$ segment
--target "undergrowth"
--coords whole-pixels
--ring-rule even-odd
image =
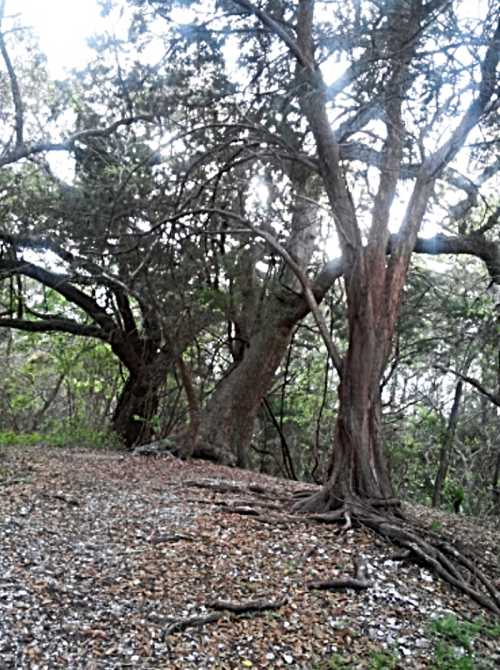
[[[122,447],[116,435],[110,432],[101,430],[94,430],[84,427],[79,426],[65,427],[67,426],[43,433],[37,432],[16,432],[11,430],[5,431],[0,431],[0,447],[11,446],[50,446],[70,448],[73,447],[81,448],[108,449],[116,449]]]
[[[485,657],[479,657],[474,651],[474,643],[479,635],[495,642],[500,640],[500,623],[489,623],[481,618],[471,621],[463,621],[451,614],[434,620],[428,625],[428,633],[430,637],[429,660],[429,670],[491,670],[496,666]],[[396,647],[385,651],[371,651],[367,656],[346,656],[339,652],[334,654],[324,661],[315,666],[313,670],[394,670],[405,667],[410,667],[408,658],[404,658]]]

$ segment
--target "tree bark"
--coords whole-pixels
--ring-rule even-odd
[[[247,456],[253,433],[255,420],[263,399],[273,379],[275,372],[285,353],[289,343],[293,328],[292,324],[279,324],[268,322],[262,330],[250,339],[243,360],[221,381],[211,397],[203,413],[197,443],[193,455],[202,456],[207,444],[219,452],[221,459],[232,461],[232,453],[237,467],[247,467]]]
[[[288,265],[284,262],[279,282],[276,278],[263,301],[260,293],[263,289],[250,281],[249,277],[254,271],[254,267],[245,269],[245,303],[236,318],[239,331],[244,334],[244,346],[238,348],[238,356],[229,372],[219,383],[202,413],[197,443],[192,455],[202,457],[208,448],[210,457],[236,463],[238,467],[246,468],[248,452],[253,434],[256,417],[276,371],[287,349],[295,326],[309,311],[308,302],[300,291],[300,284]],[[289,175],[295,187],[294,206],[291,224],[291,234],[287,250],[294,258],[298,267],[306,268],[311,258],[317,233],[317,206],[315,202],[318,186],[317,178],[298,168]],[[318,278],[316,289],[316,299],[320,301],[328,289],[341,272],[333,263]],[[260,311],[254,307],[261,301]]]
[[[350,506],[355,509],[362,506],[364,501],[375,501],[380,503],[391,498],[393,493],[381,435],[382,406],[381,401],[381,384],[384,370],[390,351],[396,316],[392,314],[390,319],[380,303],[386,304],[384,294],[378,292],[376,262],[369,249],[361,249],[356,264],[356,272],[347,280],[348,316],[350,331],[348,349],[343,363],[341,380],[338,388],[339,406],[334,434],[334,441],[325,484],[322,491],[299,505],[302,511],[318,512]],[[393,310],[397,304],[394,299],[391,304]]]
[[[165,382],[168,371],[174,362],[169,356],[162,353],[156,355],[140,365],[128,370],[129,374],[117,402],[112,419],[112,428],[119,436],[127,448],[150,442],[153,436],[154,430],[151,422],[158,409],[161,389]]]

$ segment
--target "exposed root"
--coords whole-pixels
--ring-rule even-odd
[[[456,548],[443,541],[427,540],[423,537],[424,530],[416,528],[407,529],[387,523],[365,519],[364,523],[370,527],[376,532],[384,536],[410,551],[410,560],[414,560],[425,565],[444,580],[469,596],[483,607],[500,616],[500,594],[485,574]],[[482,586],[486,593],[479,590]]]
[[[279,609],[287,603],[287,599],[284,598],[276,601],[272,601],[261,599],[239,602],[224,601],[218,600],[207,603],[207,607],[221,611],[228,611],[237,614],[266,611]]]
[[[339,504],[339,500],[333,500],[324,489],[309,498],[293,502],[292,508],[293,512],[305,512],[309,519],[325,523],[337,523],[345,519],[344,528],[349,528],[355,524],[362,525],[371,529],[377,534],[407,550],[404,558],[424,565],[438,576],[471,598],[486,609],[500,617],[500,594],[493,583],[479,567],[479,560],[473,561],[457,547],[452,545],[443,537],[412,524],[405,520],[395,500],[366,500],[354,497]],[[331,584],[335,587],[335,579]],[[326,582],[324,588],[329,588]]]
[[[179,619],[171,622],[164,631],[164,635],[167,636],[184,630],[191,627],[198,627],[209,623],[213,623],[225,617],[230,613],[237,616],[242,614],[260,612],[279,609],[287,603],[287,599],[284,598],[276,601],[269,601],[261,599],[249,601],[241,602],[224,601],[218,600],[207,603],[207,607],[216,611],[203,615]]]

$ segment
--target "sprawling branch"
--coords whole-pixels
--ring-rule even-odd
[[[106,311],[97,302],[82,291],[71,284],[67,276],[48,271],[36,265],[23,260],[0,258],[0,275],[8,276],[11,275],[21,275],[29,277],[54,290],[70,302],[82,309],[100,327],[101,331],[109,336],[113,331],[115,327],[113,320]]]
[[[472,235],[467,237],[463,236],[448,236],[439,234],[431,238],[417,238],[413,248],[413,252],[435,255],[441,254],[464,255],[472,255],[482,260],[485,264],[491,277],[491,281],[496,284],[500,284],[500,246],[497,242],[490,241],[480,236]],[[393,235],[389,242],[390,248],[397,243],[398,235]]]
[[[14,163],[24,158],[28,158],[43,153],[55,151],[62,151],[69,152],[73,150],[77,142],[84,142],[92,138],[99,137],[107,137],[111,135],[121,126],[129,126],[138,122],[153,122],[155,117],[148,115],[138,115],[127,118],[123,118],[116,121],[104,128],[87,129],[73,134],[65,140],[60,142],[45,142],[22,144],[16,143],[15,148],[0,157],[0,167]]]
[[[82,324],[70,319],[62,318],[49,318],[31,321],[29,320],[13,318],[0,318],[0,327],[16,329],[31,332],[61,332],[86,337],[91,337],[107,341],[108,337],[99,326]]]

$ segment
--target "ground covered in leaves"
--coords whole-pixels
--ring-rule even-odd
[[[345,530],[287,514],[290,496],[303,485],[200,462],[184,463],[170,457],[150,458],[113,452],[16,447],[3,449],[0,459],[0,668],[86,668],[191,669],[286,668],[312,670],[339,668],[494,668],[500,665],[500,625],[471,601],[431,575],[426,568],[398,560],[398,550],[362,528]],[[457,515],[435,513],[421,506],[406,510],[434,529],[444,531],[478,552],[499,587],[499,532]],[[363,561],[371,587],[363,590],[316,590],[312,584],[352,574],[353,560]]]

